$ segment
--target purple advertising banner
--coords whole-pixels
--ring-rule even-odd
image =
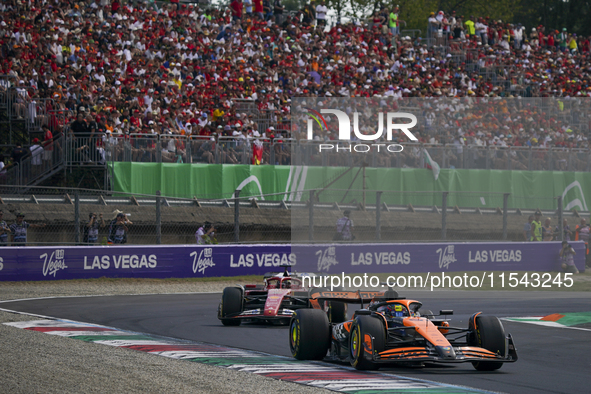
[[[559,254],[561,247],[561,242],[512,242],[510,243],[454,243],[404,244],[326,245],[294,245],[291,250],[297,257],[298,265],[302,262],[315,262],[314,267],[306,265],[306,270],[334,274],[343,272],[348,273],[407,273],[479,271],[538,271],[543,272],[560,270],[561,261]],[[585,268],[585,242],[570,242],[576,253],[573,261],[581,273]]]
[[[557,271],[560,266],[560,242],[541,243],[449,243],[427,244],[357,244],[277,245],[137,246],[57,247],[9,247],[0,249],[0,281],[28,281],[99,278],[175,278],[261,275],[267,272],[281,271],[280,265],[290,264],[299,272],[319,272],[331,274],[350,273],[414,273],[444,271],[454,272],[465,271]],[[575,264],[582,273],[585,266],[585,247],[583,242],[571,242],[576,253]]]

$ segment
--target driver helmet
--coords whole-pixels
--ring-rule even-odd
[[[282,283],[282,287],[285,288],[291,288],[291,280],[284,280]]]
[[[377,311],[382,313],[387,317],[408,317],[408,313],[406,309],[403,305],[397,304],[388,304],[378,308]]]

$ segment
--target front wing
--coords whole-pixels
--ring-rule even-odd
[[[483,348],[474,346],[450,346],[440,349],[433,347],[399,347],[379,352],[372,352],[372,350],[367,348],[367,341],[364,345],[366,354],[370,352],[372,361],[376,363],[406,363],[410,362],[449,363],[477,362],[481,361],[488,362],[515,362],[518,358],[512,336],[509,333],[506,338],[508,353],[504,355],[497,354]],[[373,350],[373,338],[371,338],[371,347]]]
[[[271,320],[290,319],[295,312],[295,310],[284,308],[279,309],[276,314],[272,315],[264,315],[264,308],[258,308],[254,309],[249,309],[233,315],[228,315],[223,318],[226,319],[250,319],[267,320]]]

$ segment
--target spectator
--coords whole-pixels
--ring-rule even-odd
[[[252,15],[253,9],[253,0],[245,0],[243,1],[244,7],[244,12],[249,19]]]
[[[13,148],[11,155],[12,161],[14,165],[20,165],[23,158],[24,158],[30,154],[30,152],[23,148],[21,143],[17,142],[15,148]]]
[[[6,179],[6,175],[7,169],[5,163],[5,156],[2,154],[0,154],[0,183],[5,183]]]
[[[561,260],[561,266],[564,272],[567,273],[578,274],[579,272],[577,268],[574,263],[574,257],[576,253],[573,248],[569,244],[565,239],[562,243],[562,247],[559,253]]]
[[[264,13],[263,0],[254,0],[254,11],[255,13],[261,21],[265,19]]]
[[[84,226],[83,235],[83,244],[93,245],[97,244],[98,240],[99,228],[103,228],[106,227],[105,221],[104,221],[102,213],[99,214],[99,218],[97,219],[96,213],[89,213],[89,219],[88,223]]]
[[[575,241],[582,241],[585,243],[586,253],[586,265],[589,266],[589,260],[590,262],[589,255],[589,245],[590,227],[584,218],[581,217],[580,224],[576,226],[575,231]]]
[[[562,229],[561,231],[560,226],[556,226],[555,230],[555,234],[560,234],[560,231],[564,232],[563,233],[563,241],[567,241],[570,242],[571,240],[572,231],[571,231],[569,226],[568,225],[568,219],[564,218],[563,223]]]
[[[440,27],[440,22],[436,19],[435,12],[431,12],[429,17],[427,21],[427,26],[428,38],[432,38],[435,37]]]
[[[334,240],[339,240],[350,241],[355,239],[355,236],[353,234],[354,222],[350,219],[351,211],[346,209],[344,212],[344,216],[337,220],[336,227],[336,232]]]
[[[551,224],[551,220],[550,218],[546,218],[544,222],[544,224],[542,228],[542,235],[543,241],[552,241],[554,237],[554,233]]]
[[[578,50],[578,46],[576,38],[576,34],[573,34],[569,36],[569,37],[567,45],[569,50],[571,54],[576,54],[577,50]]]
[[[272,8],[270,3],[269,0],[263,0],[263,11],[265,18],[265,20],[270,20],[273,15],[273,8]]]
[[[530,215],[528,219],[528,221],[524,226],[523,230],[524,240],[527,242],[532,241],[532,223],[534,219],[534,215]]]
[[[311,1],[310,3],[304,6],[302,10],[303,17],[302,18],[302,22],[304,26],[309,26],[313,24],[316,19],[315,9]]]
[[[123,244],[127,243],[127,234],[129,230],[127,226],[132,224],[132,223],[123,212],[116,210],[115,212],[115,216],[110,224],[109,231],[108,244]]]
[[[566,28],[563,28],[561,33],[557,35],[556,43],[557,47],[559,47],[562,52],[566,52],[567,51],[569,38]]]
[[[523,27],[521,23],[518,23],[514,30],[513,43],[515,51],[516,50],[520,50],[522,46],[523,41],[525,32],[525,28]]]
[[[388,25],[390,32],[393,36],[397,36],[399,34],[400,28],[399,30],[399,25],[402,21],[398,19],[399,17],[399,7],[395,6],[397,7],[393,7],[392,12],[389,14]]]
[[[476,33],[480,39],[480,43],[483,45],[490,45],[488,38],[488,33],[489,29],[485,22],[483,18],[478,18],[478,19],[475,25]]]
[[[82,111],[77,113],[76,119],[71,123],[70,128],[71,132],[73,133],[75,137],[84,136],[85,136],[85,134],[89,133],[89,127],[84,117],[84,107],[82,107]]]
[[[0,247],[7,246],[8,244],[8,235],[11,234],[11,230],[8,226],[6,222],[3,218],[3,212],[4,211],[0,210]]]
[[[53,158],[54,144],[53,139],[53,135],[50,129],[47,125],[42,125],[43,135],[43,143],[44,155],[43,160],[45,161],[44,168],[48,168],[52,166]]]
[[[231,4],[230,2],[230,7],[232,15],[232,19],[233,21],[237,21],[241,19],[242,18],[243,4],[241,0],[232,0]]]
[[[464,23],[467,27],[467,33],[470,37],[474,37],[476,33],[475,24],[474,20],[475,20],[474,16],[470,16],[470,18]]]
[[[324,0],[322,0],[320,4],[317,5],[315,11],[317,23],[317,26],[323,30],[325,28],[326,24],[326,19],[328,11],[328,9],[326,5]]]
[[[575,227],[575,241],[583,241],[586,243],[588,242],[589,238],[590,229],[589,224],[586,223],[586,219],[582,218],[581,217],[580,224]]]
[[[41,172],[42,159],[44,156],[44,150],[40,143],[39,138],[34,138],[32,142],[34,144],[30,146],[31,157],[32,173],[33,176],[38,176]]]
[[[462,40],[466,38],[466,36],[462,21],[462,20],[463,19],[459,18],[455,21],[452,31],[454,40]]]
[[[286,8],[282,5],[281,0],[275,0],[274,3],[274,7],[273,12],[275,16],[275,23],[280,26],[283,24],[283,14],[285,9]]]
[[[217,240],[215,237],[215,229],[213,225],[209,222],[205,222],[203,226],[199,227],[195,234],[197,245],[203,245],[218,244]]]
[[[46,226],[44,223],[40,224],[30,224],[24,221],[25,213],[18,213],[16,218],[16,222],[10,225],[10,230],[12,234],[12,246],[26,246],[27,242],[27,230],[29,227],[34,228],[42,228]]]
[[[534,219],[531,223],[531,237],[532,235],[531,241],[542,241],[542,225],[540,221],[541,215],[539,211],[534,214]]]

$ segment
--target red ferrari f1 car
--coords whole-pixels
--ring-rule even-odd
[[[323,360],[328,354],[332,360],[349,361],[352,366],[359,370],[376,369],[387,364],[423,365],[430,363],[454,363],[471,362],[476,369],[482,371],[498,370],[505,362],[514,362],[518,359],[513,339],[510,334],[506,334],[500,320],[492,316],[483,316],[480,312],[471,315],[467,329],[451,327],[446,319],[437,318],[431,311],[420,312],[421,303],[398,296],[397,291],[390,290],[385,292],[316,292],[311,294],[311,298],[321,298],[329,301],[338,300],[342,302],[357,303],[370,302],[368,308],[357,310],[351,320],[340,323],[330,323],[325,314],[318,310],[306,309],[296,310],[290,324],[290,347],[293,357],[302,360]],[[443,311],[438,316],[444,316],[454,314],[452,310]]]
[[[221,301],[218,307],[218,317],[224,326],[239,326],[243,320],[254,320],[270,322],[281,324],[288,324],[295,312],[300,309],[309,308],[317,309],[327,317],[328,321],[335,323],[345,321],[347,313],[347,304],[339,301],[326,301],[319,297],[311,298],[309,293],[319,289],[309,289],[303,285],[303,277],[313,275],[309,274],[288,273],[289,266],[281,266],[285,269],[283,273],[272,273],[264,275],[264,285],[249,284],[244,286],[228,287],[224,289]]]

